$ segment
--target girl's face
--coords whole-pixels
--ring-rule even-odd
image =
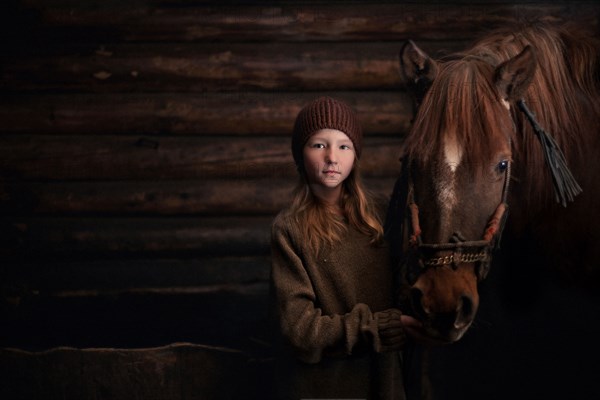
[[[315,190],[326,191],[340,188],[340,184],[347,178],[353,169],[355,157],[355,152],[353,144],[349,137],[341,131],[333,129],[322,129],[313,134],[306,143],[303,149],[303,160],[309,183]]]

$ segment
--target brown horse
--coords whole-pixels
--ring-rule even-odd
[[[516,244],[526,235],[534,240],[545,266],[575,280],[598,283],[598,272],[595,268],[600,239],[600,48],[594,38],[572,28],[531,25],[497,31],[481,40],[467,51],[435,61],[409,40],[400,53],[401,69],[414,92],[417,106],[413,126],[404,143],[402,168],[389,209],[387,227],[392,246],[398,249],[406,290],[404,297],[432,336],[447,343],[459,340],[472,324],[479,305],[478,283],[486,276],[493,252],[498,248],[501,235],[510,236]]]

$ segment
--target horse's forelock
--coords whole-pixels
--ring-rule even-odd
[[[502,135],[503,140],[507,140],[512,131],[508,112],[501,102],[493,86],[492,79],[494,69],[491,65],[479,58],[467,57],[462,59],[449,61],[443,64],[440,74],[431,87],[421,106],[405,145],[405,150],[411,158],[425,163],[436,157],[444,144],[444,137],[452,137],[463,151],[465,162],[488,165],[496,147],[494,143],[501,139],[496,135]]]

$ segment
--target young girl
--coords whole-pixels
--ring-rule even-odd
[[[283,345],[276,369],[278,376],[275,380],[278,399],[330,398],[381,399],[405,399],[398,351],[406,341],[401,312],[394,308],[393,280],[389,249],[383,239],[383,230],[376,206],[363,187],[359,177],[359,162],[362,144],[362,131],[356,114],[346,103],[327,97],[321,97],[306,105],[297,116],[292,136],[292,152],[300,177],[292,203],[275,218],[272,229],[272,244],[271,305]]]

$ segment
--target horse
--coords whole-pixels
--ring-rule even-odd
[[[412,125],[403,143],[400,172],[390,201],[385,229],[401,273],[401,303],[422,321],[429,336],[442,343],[458,342],[472,325],[480,305],[479,285],[488,275],[493,257],[500,255],[506,264],[532,271],[532,262],[566,282],[598,287],[597,257],[600,240],[600,114],[600,47],[595,37],[575,27],[536,22],[498,29],[488,34],[465,51],[434,59],[409,39],[400,50],[400,69],[414,97],[416,108]]]

